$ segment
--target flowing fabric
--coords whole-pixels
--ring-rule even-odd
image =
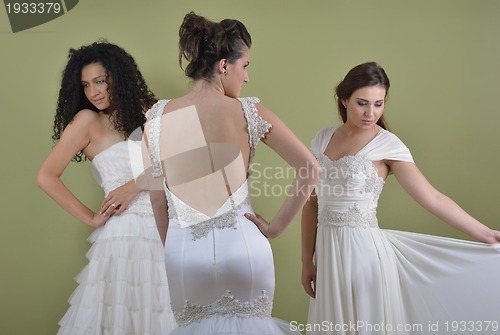
[[[213,334],[244,335],[298,334],[291,331],[288,323],[271,317],[275,281],[272,251],[268,240],[259,230],[254,223],[244,217],[244,213],[253,213],[249,195],[248,181],[245,181],[236,191],[232,193],[217,211],[215,215],[211,217],[190,206],[165,186],[165,191],[168,202],[169,222],[166,242],[165,259],[174,314],[179,327],[173,331],[172,335],[209,335]],[[248,125],[250,160],[260,139],[270,130],[271,125],[261,118],[255,105],[260,101],[256,98],[241,99],[242,109]],[[160,125],[162,113],[168,101],[159,101],[147,114],[150,124],[149,145],[153,167],[157,177],[162,174],[160,151]]]
[[[59,335],[168,335],[176,325],[170,305],[167,276],[164,265],[163,248],[155,221],[148,193],[142,191],[121,215],[111,217],[104,226],[96,229],[89,238],[92,245],[87,254],[89,263],[75,279],[79,284],[69,299],[71,306],[60,322]],[[137,149],[141,145],[130,140],[117,143],[95,156],[92,163],[95,176],[106,195],[112,190],[124,184],[133,178],[133,167],[136,162],[142,163],[142,158]]]
[[[379,229],[376,213],[378,199],[385,181],[377,174],[373,161],[394,160],[414,163],[408,148],[393,134],[382,129],[374,139],[353,156],[348,156],[331,161],[324,152],[336,128],[325,128],[320,131],[312,141],[312,150],[325,172],[321,177],[316,187],[318,198],[318,220],[315,255],[317,268],[316,298],[310,300],[308,323],[308,334],[392,335],[424,334],[500,334],[500,246],[401,231]]]

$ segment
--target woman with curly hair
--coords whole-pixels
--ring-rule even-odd
[[[144,112],[156,102],[154,95],[148,88],[133,58],[122,48],[104,41],[99,41],[69,52],[69,60],[63,73],[54,125],[53,139],[57,142],[39,170],[36,183],[65,210],[87,225],[96,228],[89,239],[93,244],[87,255],[89,263],[76,279],[79,285],[69,300],[71,306],[61,321],[58,334],[168,334],[175,325],[170,305],[166,273],[163,261],[163,247],[154,218],[148,192],[141,191],[134,181],[133,165],[137,162],[142,163],[139,142],[135,138],[140,139],[145,117]],[[95,212],[83,204],[64,184],[60,178],[71,160],[81,161],[85,158],[90,160],[98,182],[105,192],[105,198],[99,211]]]

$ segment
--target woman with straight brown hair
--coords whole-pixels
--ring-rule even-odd
[[[312,141],[312,150],[324,171],[302,213],[302,284],[311,298],[307,334],[393,334],[498,334],[500,318],[500,232],[487,227],[467,213],[452,200],[435,189],[422,174],[415,163],[409,150],[397,136],[388,131],[383,116],[386,99],[390,84],[384,69],[372,61],[353,67],[337,87],[338,109],[344,124],[321,129]],[[393,174],[404,189],[423,207],[447,223],[482,243],[473,242],[408,232],[380,229],[376,215],[378,200],[389,174]]]

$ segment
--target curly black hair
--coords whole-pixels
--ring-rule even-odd
[[[143,126],[146,120],[144,112],[148,109],[157,101],[154,95],[149,89],[133,57],[120,47],[102,39],[89,45],[82,46],[78,49],[69,49],[68,62],[63,72],[56,113],[54,120],[52,140],[58,141],[67,125],[72,122],[75,115],[82,109],[89,109],[101,113],[85,96],[81,82],[81,73],[85,65],[98,63],[103,66],[107,75],[108,90],[113,108],[113,120],[115,128],[127,138],[137,128]],[[82,151],[74,156],[74,161],[82,161],[84,155]]]

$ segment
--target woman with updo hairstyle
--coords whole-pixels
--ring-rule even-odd
[[[272,252],[268,239],[278,237],[291,222],[307,199],[317,179],[319,169],[315,158],[282,121],[255,97],[240,98],[241,89],[249,80],[247,69],[250,63],[251,36],[242,22],[228,18],[217,23],[191,12],[186,15],[179,31],[179,62],[182,68],[183,60],[187,61],[184,74],[193,81],[191,87],[186,95],[170,100],[160,100],[147,112],[148,121],[145,129],[154,177],[164,178],[164,189],[150,193],[158,225],[167,228],[165,249],[166,265],[173,311],[179,326],[172,334],[256,334],[298,334],[285,322],[271,317],[274,291],[274,268]],[[252,161],[258,142],[263,142],[282,157],[298,172],[281,207],[269,222],[254,212],[251,205],[249,181]]]
[[[500,303],[500,232],[489,228],[472,217],[452,200],[435,189],[422,174],[414,162],[410,151],[400,139],[386,129],[383,114],[390,82],[383,68],[374,61],[354,66],[337,86],[336,93],[342,125],[321,129],[312,141],[312,151],[324,171],[302,212],[302,283],[306,292],[311,296],[308,325],[325,324],[329,327],[308,329],[307,334],[390,334],[394,335],[419,334],[498,334]],[[390,174],[394,175],[405,191],[423,207],[443,221],[481,243],[435,236],[379,228],[376,212],[379,198],[386,180]],[[490,320],[492,327],[482,327],[484,320]]]
[[[70,307],[59,323],[59,335],[135,334],[166,335],[176,326],[170,304],[168,283],[164,267],[162,242],[154,218],[149,193],[141,190],[136,184],[133,166],[142,164],[141,146],[142,128],[146,120],[145,111],[156,102],[132,56],[119,46],[101,40],[69,51],[69,58],[63,73],[53,130],[53,139],[57,142],[39,169],[36,182],[60,207],[94,230],[88,240],[93,244],[87,254],[89,263],[75,279],[79,284],[69,299]],[[101,208],[96,211],[89,208],[63,183],[61,176],[71,161],[81,162],[87,159],[91,161],[92,168],[97,181],[105,193]]]

